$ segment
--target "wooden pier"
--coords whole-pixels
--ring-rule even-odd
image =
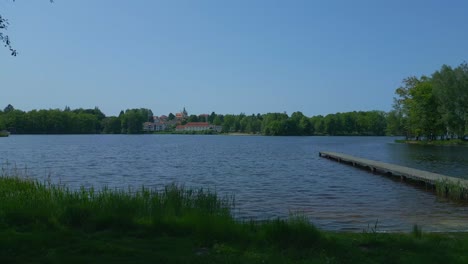
[[[356,157],[342,153],[330,152],[319,152],[319,156],[355,166],[358,166],[362,168],[367,168],[371,171],[377,173],[383,173],[385,174],[399,177],[403,180],[410,179],[414,181],[425,183],[434,186],[438,183],[451,184],[458,185],[466,190],[468,187],[468,180],[453,177],[434,173],[402,166]]]

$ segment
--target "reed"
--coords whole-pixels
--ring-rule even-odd
[[[105,188],[96,191],[94,188],[74,190],[48,183],[42,183],[37,181],[15,177],[1,177],[0,182],[0,218],[3,223],[10,226],[37,227],[67,227],[78,228],[90,231],[108,229],[127,229],[141,227],[157,229],[177,223],[177,228],[187,225],[199,227],[210,221],[233,221],[229,211],[234,201],[227,199],[219,199],[216,194],[203,189],[189,190],[180,186],[172,185],[167,186],[160,192],[143,187],[135,192],[130,192]]]
[[[202,241],[222,240],[239,241],[247,237],[260,243],[266,241],[271,244],[284,245],[310,245],[320,237],[320,233],[305,217],[293,216],[287,220],[276,220],[264,222],[244,222],[238,221],[232,216],[231,212],[234,206],[234,199],[229,197],[219,198],[216,193],[203,189],[187,189],[182,186],[170,185],[159,191],[142,187],[135,191],[127,191],[105,188],[98,190],[93,188],[74,190],[48,182],[42,183],[36,180],[2,176],[0,182],[0,224],[27,230],[74,229],[90,232],[110,230],[117,231],[126,231],[139,229],[156,234],[175,235],[191,235]]]
[[[455,182],[449,181],[444,179],[444,180],[437,181],[434,185],[435,185],[436,193],[441,196],[446,197],[448,197],[454,200],[468,200],[468,187],[464,185],[459,182]]]

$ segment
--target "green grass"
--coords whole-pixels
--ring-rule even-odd
[[[318,230],[302,215],[291,216],[289,220],[251,221],[239,221],[230,216],[235,202],[230,197],[220,198],[214,193],[203,189],[193,190],[171,185],[160,191],[151,190],[143,187],[137,190],[83,189],[75,191],[55,185],[13,177],[0,177],[0,263],[291,263],[468,263],[468,235],[464,233],[444,234],[423,233],[420,227],[415,226],[412,233],[404,234],[378,233],[378,225],[362,233],[337,233]]]

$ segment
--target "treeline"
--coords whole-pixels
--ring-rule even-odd
[[[202,116],[190,115],[182,124],[189,122],[208,122],[212,124],[221,126],[224,133],[235,132],[278,136],[287,135],[373,135],[380,136],[386,134],[387,122],[387,113],[380,111],[370,111],[366,112],[354,112],[330,114],[325,116],[318,116],[308,117],[299,112],[295,112],[290,116],[285,113],[275,113],[244,115],[246,114],[232,115],[224,115],[213,113],[208,116]],[[143,123],[153,121],[153,112],[148,109],[131,109],[120,112],[119,116],[107,116],[97,108],[91,109],[78,109],[72,110],[67,107],[63,110],[58,109],[42,110],[34,110],[27,112],[15,109],[9,104],[0,114],[0,130],[8,130],[13,133],[22,134],[134,134],[143,132]],[[174,125],[166,127],[169,131],[174,130]]]
[[[8,130],[13,133],[18,134],[93,134],[106,133],[110,134],[131,133],[141,133],[142,129],[142,124],[152,118],[153,115],[150,109],[130,109],[125,111],[121,111],[118,117],[113,116],[107,117],[97,107],[93,109],[79,109],[71,110],[68,106],[63,110],[58,109],[42,110],[34,110],[27,112],[15,109],[12,105],[8,105],[3,111],[0,111],[0,130]]]
[[[278,136],[287,135],[368,135],[379,136],[386,135],[386,130],[387,126],[386,122],[387,114],[382,111],[362,111],[358,112],[352,112],[331,114],[324,116],[318,116],[308,117],[300,112],[294,112],[290,117],[285,113],[275,113],[244,115],[246,114],[234,115],[218,115],[213,112],[208,118],[208,122],[213,124],[222,126],[222,131],[226,133],[234,132],[258,134]]]
[[[412,76],[403,80],[403,85],[396,90],[397,97],[395,98],[394,109],[389,114],[387,120],[389,129],[397,134],[406,135],[407,139],[413,139],[418,140],[423,139],[430,140],[456,138],[463,139],[468,135],[468,67],[467,63],[463,63],[455,68],[445,65],[442,66],[440,70],[436,71],[429,76],[422,76],[419,78]]]

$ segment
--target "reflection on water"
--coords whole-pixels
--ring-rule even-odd
[[[28,167],[29,176],[44,179],[50,174],[52,181],[64,183],[73,188],[93,185],[120,188],[145,186],[159,188],[166,184],[175,182],[190,187],[203,187],[215,190],[222,195],[235,195],[236,201],[235,216],[239,218],[267,219],[287,216],[291,213],[302,213],[308,216],[314,224],[324,229],[360,231],[378,222],[378,229],[382,231],[408,231],[415,224],[422,225],[423,229],[435,231],[468,230],[468,206],[444,200],[421,187],[410,185],[318,157],[318,151],[336,151],[371,159],[412,167],[458,177],[468,178],[468,147],[443,147],[394,144],[394,138],[382,137],[249,137],[150,135],[131,136],[123,135],[91,135],[86,136],[13,136],[0,142],[0,161],[15,164],[19,168]]]

